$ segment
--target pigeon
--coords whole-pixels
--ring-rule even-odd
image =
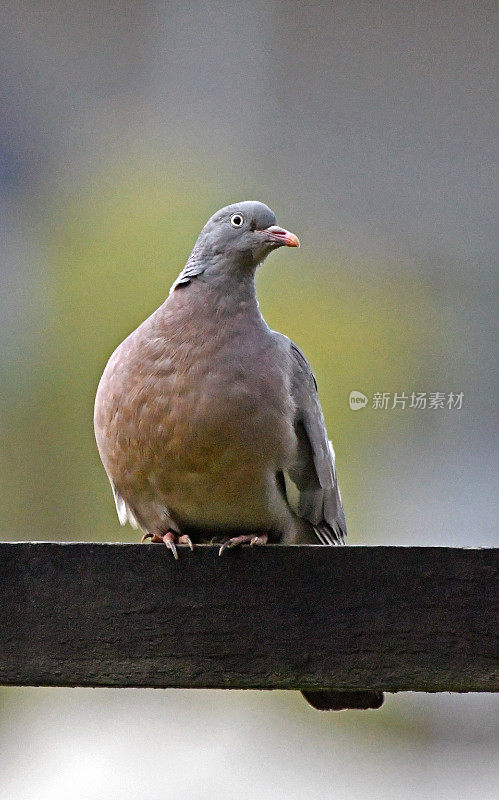
[[[275,215],[263,202],[245,201],[219,209],[205,224],[185,265],[164,303],[118,346],[110,358],[99,383],[95,401],[94,426],[99,453],[110,482],[120,523],[143,529],[142,541],[163,542],[177,559],[177,546],[217,541],[220,555],[239,545],[261,546],[270,543],[342,544],[347,531],[332,445],[328,438],[314,375],[302,351],[286,336],[270,329],[260,313],[254,281],[256,269],[272,251],[282,246],[300,247],[297,236],[278,225]],[[378,692],[334,692],[324,690],[303,692],[315,708],[378,707],[384,696]]]

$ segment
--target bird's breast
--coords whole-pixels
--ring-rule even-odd
[[[101,381],[96,404],[96,433],[101,456],[112,481],[126,497],[138,493],[163,493],[172,505],[182,505],[182,496],[199,505],[211,491],[223,503],[224,495],[234,498],[239,490],[247,498],[250,485],[261,490],[270,474],[289,462],[295,446],[290,390],[282,363],[270,337],[264,331],[232,328],[224,331],[216,326],[200,335],[187,337],[152,335],[125,341],[112,357]]]

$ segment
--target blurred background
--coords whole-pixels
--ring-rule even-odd
[[[206,219],[221,206],[242,199],[258,199],[273,207],[280,223],[300,235],[301,250],[274,253],[258,275],[259,299],[267,323],[292,337],[306,353],[316,373],[328,428],[335,448],[352,544],[497,545],[495,397],[497,393],[494,149],[496,3],[390,0],[299,3],[275,0],[193,3],[92,0],[86,3],[15,0],[0,7],[0,539],[137,541],[135,531],[119,528],[110,491],[93,439],[92,408],[98,379],[113,348],[162,302]],[[296,693],[29,689],[0,689],[0,799],[251,798],[497,798],[497,698],[485,695],[390,695],[381,711],[322,715],[310,709]],[[462,409],[373,409],[374,392],[464,392]],[[365,408],[352,412],[347,399],[353,389],[370,397]]]

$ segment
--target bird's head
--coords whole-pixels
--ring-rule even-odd
[[[281,246],[298,247],[299,241],[297,236],[278,226],[275,215],[265,204],[255,201],[245,201],[222,208],[211,217],[202,230],[196,244],[195,251],[220,262],[226,262],[243,267],[254,268],[273,250]]]

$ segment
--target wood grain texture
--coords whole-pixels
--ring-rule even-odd
[[[4,543],[0,545],[1,606],[0,611],[0,683],[26,685],[147,687],[292,688],[378,689],[389,691],[495,691],[499,689],[497,631],[497,582],[499,550],[438,548],[275,546],[230,551],[220,558],[215,547],[180,548],[177,563],[163,545],[67,543]]]

